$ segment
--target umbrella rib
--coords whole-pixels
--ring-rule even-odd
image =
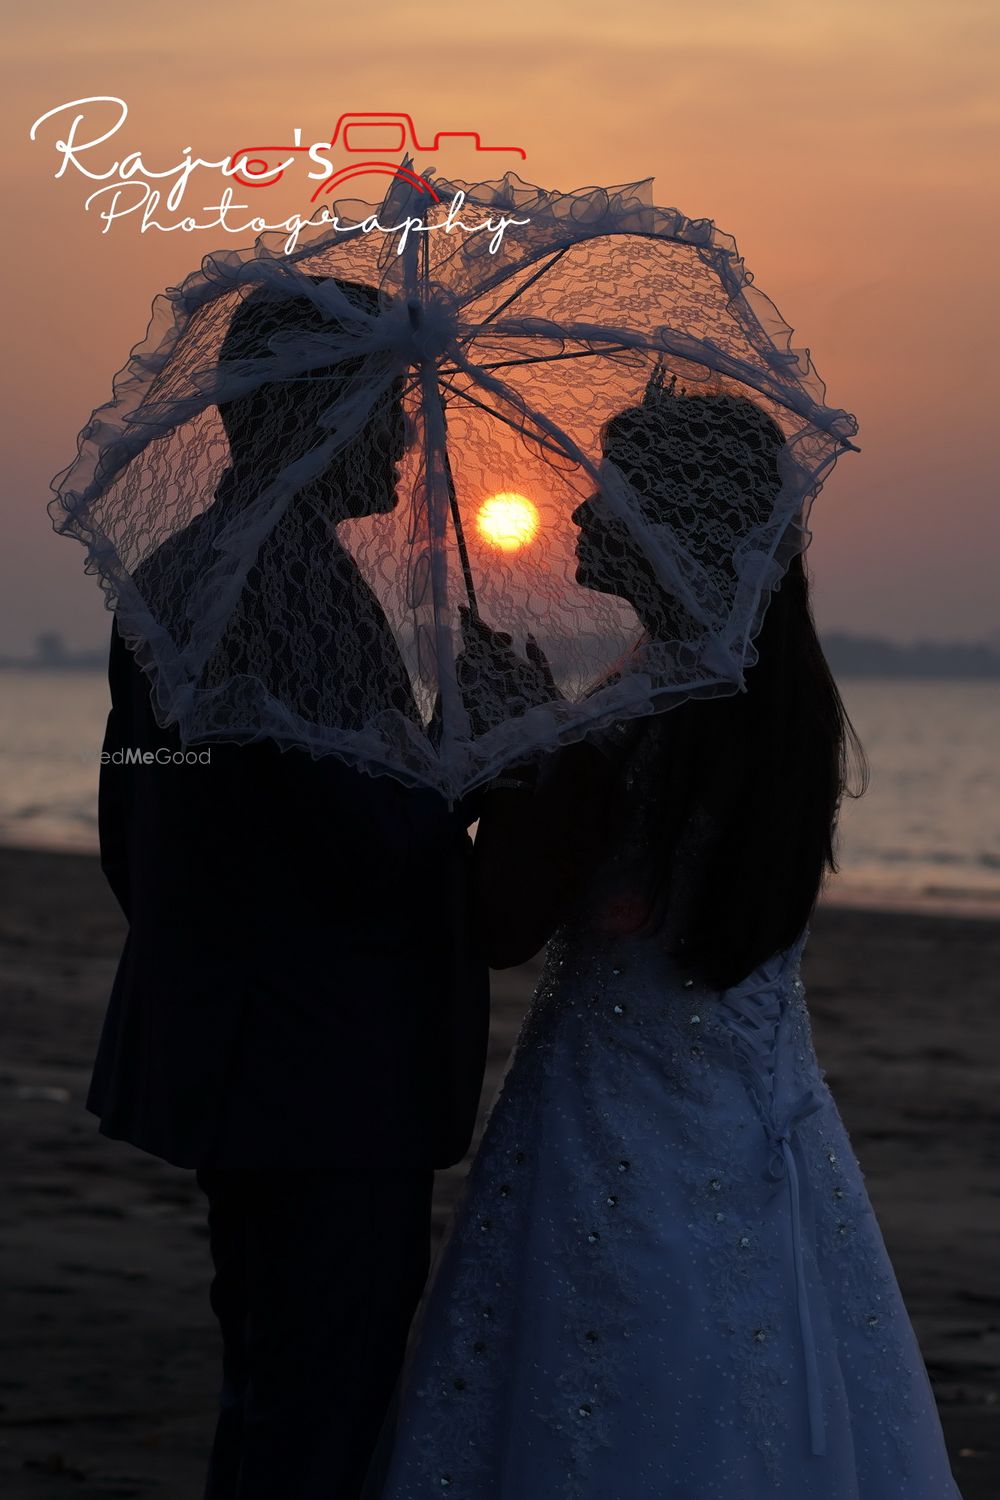
[[[572,458],[564,449],[540,436],[526,433],[524,429],[520,427],[501,411],[490,406],[473,396],[467,391],[460,391],[447,380],[440,380],[455,396],[485,411],[488,415],[499,418],[524,436],[528,437],[530,441],[549,449],[563,459]]]
[[[477,327],[489,322],[500,314],[509,306],[565,255],[572,246],[568,243],[561,248],[543,265],[538,267],[531,276],[506,299],[490,312]],[[461,342],[463,346],[474,338],[477,334],[471,334]]]
[[[635,350],[640,347],[632,344],[614,344],[598,348],[594,348],[541,356],[527,357],[489,363],[476,362],[478,368],[487,370],[511,367],[600,355],[606,355],[620,351]],[[460,373],[457,369],[444,373]]]

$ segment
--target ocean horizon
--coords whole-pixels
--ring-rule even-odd
[[[845,704],[865,748],[871,768],[870,788],[860,800],[844,800],[839,837],[840,872],[828,880],[823,900],[843,904],[950,911],[1000,917],[1000,695],[990,680],[877,678],[840,678]],[[0,671],[0,845],[92,854],[98,850],[97,791],[100,751],[108,708],[107,680],[98,672],[51,669]]]

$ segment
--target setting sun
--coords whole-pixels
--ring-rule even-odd
[[[487,542],[505,551],[515,551],[531,542],[537,533],[539,526],[539,513],[533,502],[521,494],[512,492],[501,492],[487,498],[480,506],[477,517],[477,527],[480,534]]]

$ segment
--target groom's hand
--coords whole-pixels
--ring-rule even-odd
[[[474,736],[478,736],[505,719],[518,716],[532,707],[560,697],[549,662],[533,636],[527,635],[524,658],[513,650],[512,638],[508,633],[494,630],[467,607],[460,606],[462,649],[456,659],[456,677]]]

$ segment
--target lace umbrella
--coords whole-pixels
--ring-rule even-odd
[[[154,300],[151,326],[80,437],[76,460],[52,482],[55,529],[79,539],[150,685],[155,714],[190,743],[270,738],[456,797],[502,769],[609,723],[668,708],[692,696],[739,691],[768,600],[792,556],[808,543],[808,507],[858,427],[852,415],[825,405],[825,387],[772,304],[752,283],[730,235],[652,202],[651,181],[562,192],[531,186],[514,174],[476,185],[408,174],[393,179],[382,205],[338,201],[332,228],[318,227],[290,253],[273,233],[246,250],[207,254],[198,270]]]

